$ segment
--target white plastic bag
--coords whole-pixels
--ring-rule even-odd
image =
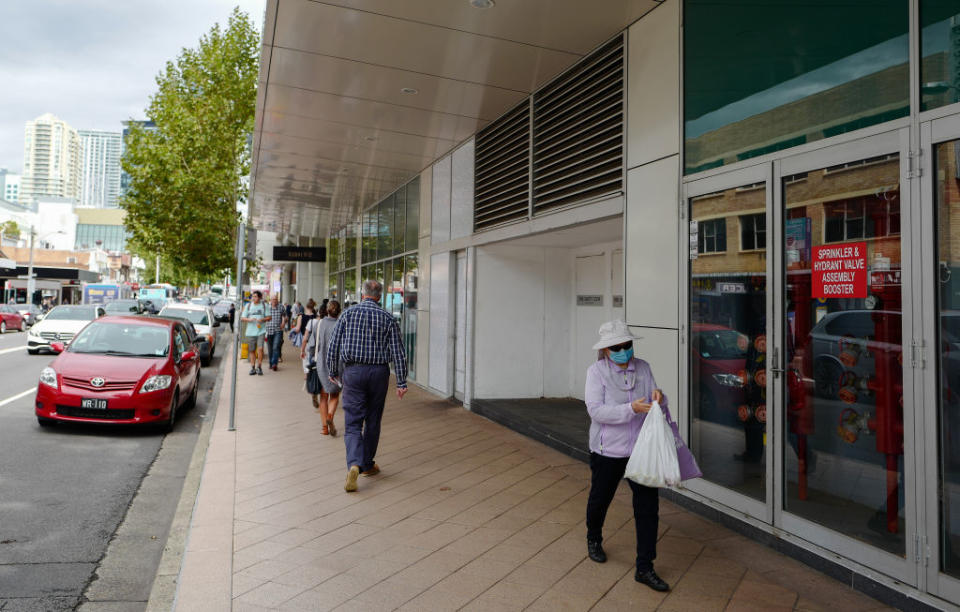
[[[654,401],[644,420],[633,450],[626,466],[625,477],[639,484],[650,487],[676,486],[680,484],[681,478],[675,440],[671,429],[658,402]]]

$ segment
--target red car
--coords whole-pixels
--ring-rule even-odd
[[[748,336],[726,326],[704,323],[693,323],[691,345],[694,358],[691,369],[691,376],[700,383],[694,390],[695,413],[698,418],[717,423],[729,425],[738,425],[737,410],[745,398],[745,371]]]
[[[106,316],[90,322],[66,348],[58,343],[51,348],[62,351],[41,373],[35,401],[36,415],[41,426],[49,426],[59,421],[126,424],[157,423],[168,431],[173,428],[178,410],[195,406],[199,389],[200,359],[183,325],[177,321],[131,316]]]
[[[26,324],[23,317],[15,307],[10,305],[0,305],[0,334],[4,333],[8,330],[15,329],[23,332],[26,328]]]

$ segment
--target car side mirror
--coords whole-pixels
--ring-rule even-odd
[[[51,349],[56,353],[62,353],[65,349],[65,344],[61,342],[51,342],[50,345]]]
[[[192,350],[188,350],[181,355],[181,361],[191,361],[196,359],[197,355],[196,351]]]
[[[221,324],[219,319],[214,319],[214,321],[212,327],[220,327],[221,325]]]

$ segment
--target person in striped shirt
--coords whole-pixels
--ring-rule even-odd
[[[373,476],[381,471],[375,460],[379,439],[384,404],[388,390],[390,373],[389,362],[393,362],[396,375],[397,395],[402,400],[407,390],[407,372],[406,357],[398,325],[393,316],[379,305],[383,286],[375,280],[368,280],[364,283],[362,301],[341,315],[331,337],[326,356],[330,380],[343,386],[342,404],[348,473],[345,486],[347,492],[357,491],[358,475]]]

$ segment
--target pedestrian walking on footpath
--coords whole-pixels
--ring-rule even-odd
[[[241,321],[245,323],[244,334],[245,338],[244,342],[248,345],[248,357],[251,367],[249,374],[253,375],[257,374],[262,375],[262,365],[264,345],[266,334],[266,323],[269,319],[266,305],[262,302],[262,293],[258,290],[252,293],[250,302],[246,304],[241,312]]]
[[[236,310],[235,306],[232,302],[229,309],[229,322],[231,333],[234,333],[234,323],[236,315]]]
[[[623,477],[646,414],[654,401],[659,402],[668,421],[672,421],[667,408],[667,398],[657,386],[647,361],[633,357],[633,337],[624,321],[616,320],[602,324],[599,331],[600,339],[592,348],[598,351],[597,360],[587,370],[584,400],[591,420],[589,434],[591,483],[586,512],[588,558],[598,563],[606,563],[607,557],[602,547],[602,529],[609,506]],[[637,550],[635,580],[657,591],[667,591],[670,587],[653,571],[658,530],[659,490],[628,481],[632,494]]]
[[[326,316],[315,321],[315,360],[317,371],[322,387],[317,410],[320,414],[325,424],[321,433],[336,436],[337,432],[334,422],[334,416],[339,404],[340,394],[342,390],[341,386],[330,380],[329,369],[326,359],[328,349],[341,312],[340,305],[337,300],[330,300],[326,305]]]
[[[314,359],[315,341],[314,325],[319,319],[314,311],[316,304],[314,300],[309,299],[305,311],[300,317],[300,323],[303,327],[302,330],[298,330],[300,337],[298,346],[300,349],[300,355],[305,375],[309,381],[310,372],[316,368],[316,364]],[[311,389],[309,382],[306,386],[307,393],[311,396],[312,403],[315,409],[319,407],[319,390],[321,386],[319,383],[315,385],[316,389]]]
[[[278,369],[277,365],[281,355],[283,339],[283,329],[286,323],[286,318],[285,311],[280,304],[277,296],[272,296],[270,302],[270,309],[268,313],[269,318],[266,328],[266,343],[269,354],[269,368],[274,371]]]
[[[407,372],[406,357],[398,325],[392,315],[379,306],[383,286],[373,279],[364,282],[362,298],[359,304],[342,313],[334,329],[326,355],[326,364],[331,381],[343,386],[344,437],[348,471],[345,486],[347,492],[357,491],[358,475],[373,476],[381,471],[375,460],[380,434],[382,416],[389,383],[390,371],[388,363],[392,361],[395,369],[398,398],[402,399],[407,391]]]

